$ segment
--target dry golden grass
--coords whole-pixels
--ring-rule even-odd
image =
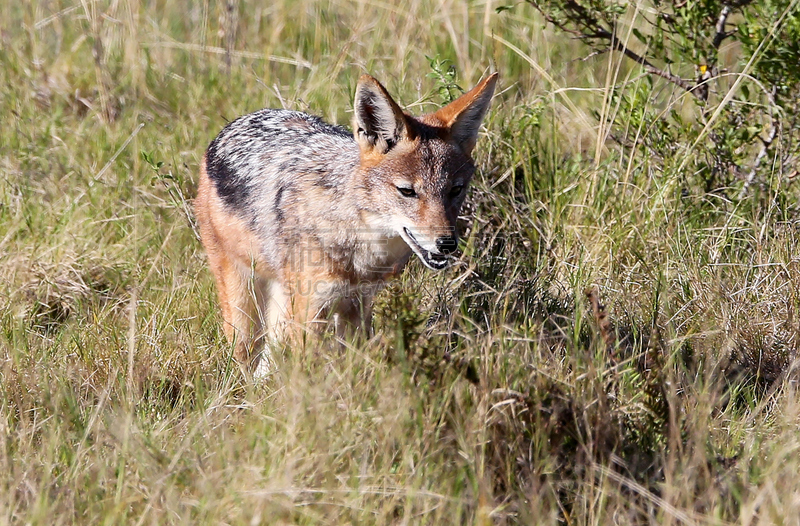
[[[582,44],[553,32],[526,5],[497,14],[498,2],[410,1],[401,6],[382,1],[219,2],[57,0],[0,4],[0,303],[0,523],[453,524],[793,524],[800,518],[800,409],[797,396],[798,250],[796,185],[789,180],[764,199],[740,202],[698,188],[645,151],[605,139],[612,117],[626,110],[608,103],[601,127],[593,114],[625,78],[637,81],[626,63],[612,83],[606,73],[621,60],[612,54],[581,62]],[[192,227],[190,207],[200,155],[227,119],[267,106],[306,110],[347,125],[357,76],[368,70],[418,114],[440,103],[428,56],[451,60],[464,87],[491,70],[501,71],[502,84],[478,146],[479,175],[471,193],[463,265],[434,275],[416,263],[379,297],[376,338],[343,351],[329,340],[281,351],[276,375],[258,387],[243,383],[223,335],[211,277]],[[155,170],[140,153],[166,164]]]

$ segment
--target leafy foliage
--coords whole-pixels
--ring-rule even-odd
[[[437,91],[441,104],[447,104],[455,100],[459,96],[465,92],[457,83],[456,80],[457,73],[455,65],[449,59],[441,59],[438,55],[434,57],[427,57],[431,71],[427,75],[427,77],[435,80],[438,86]]]
[[[784,178],[795,171],[800,159],[791,146],[798,141],[796,110],[800,91],[798,33],[800,25],[800,7],[797,2],[772,0],[727,2],[715,0],[660,2],[631,5],[626,2],[607,2],[572,0],[549,2],[529,0],[549,22],[565,32],[578,37],[595,53],[619,52],[640,66],[652,77],[663,79],[694,97],[698,105],[690,116],[682,106],[680,98],[660,96],[661,88],[649,83],[643,96],[641,82],[614,88],[614,98],[621,105],[611,124],[618,130],[640,130],[636,143],[665,154],[663,145],[670,145],[673,154],[663,158],[665,171],[671,163],[698,175],[703,191],[723,191],[731,185],[739,185],[743,197],[754,182],[762,160],[768,156],[783,167]],[[629,146],[627,133],[617,131],[615,136]],[[762,186],[769,184],[762,176],[757,182]],[[723,43],[728,50],[722,55]],[[774,178],[770,184],[780,184]]]

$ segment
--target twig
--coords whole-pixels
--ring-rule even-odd
[[[745,178],[744,184],[740,194],[740,199],[744,198],[748,193],[750,187],[753,183],[758,169],[763,159],[766,155],[777,135],[778,130],[780,126],[780,120],[773,115],[771,126],[771,130],[767,138],[762,140],[762,147],[757,156],[749,172]]]
[[[729,33],[725,32],[725,25],[727,18],[730,14],[732,10],[730,5],[725,4],[719,16],[715,27],[716,33],[714,38],[712,44],[715,49],[718,49],[724,39],[728,37]]]
[[[757,171],[763,159],[777,136],[779,129],[781,125],[781,121],[778,117],[780,109],[776,104],[775,97],[776,87],[773,86],[772,91],[763,90],[770,104],[771,122],[771,129],[769,134],[766,139],[761,139],[762,143],[762,147],[757,156],[749,172],[745,178],[745,181],[739,197],[744,198],[747,194],[756,177]]]
[[[696,86],[688,82],[682,78],[656,67],[645,58],[632,51],[620,41],[614,35],[610,35],[614,47],[625,55],[641,65],[647,72],[663,78],[689,92],[700,99],[704,100],[700,93],[696,92]]]
[[[610,48],[605,48],[603,49],[594,51],[588,55],[584,57],[580,57],[576,59],[573,60],[573,62],[577,60],[584,62],[596,56],[607,53],[612,49]]]
[[[647,58],[638,54],[630,49],[612,33],[604,29],[600,29],[592,36],[609,40],[614,48],[622,53],[642,66],[647,72],[663,78],[675,84],[694,95],[699,97],[699,94],[694,91],[696,87],[679,76],[672,74],[657,67],[647,60]]]
[[[612,48],[622,53],[639,64],[649,73],[665,79],[697,97],[702,99],[702,92],[695,91],[696,86],[678,76],[658,68],[644,57],[629,49],[623,42],[619,40],[613,32],[607,29],[582,6],[574,1],[568,2],[568,8],[574,12],[580,25],[583,30],[571,29],[553,17],[543,9],[536,0],[528,0],[542,15],[546,20],[562,30],[583,39],[598,39],[610,42]]]

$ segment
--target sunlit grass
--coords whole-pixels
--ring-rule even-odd
[[[525,5],[497,14],[495,2],[288,2],[192,2],[72,2],[65,1],[0,4],[0,273],[0,521],[12,523],[411,523],[721,524],[789,523],[800,514],[796,377],[798,300],[796,189],[788,184],[784,201],[735,202],[718,192],[704,192],[649,151],[603,138],[595,113],[623,79],[640,82],[626,63],[613,83],[605,73],[621,59],[611,54],[584,61],[580,43],[553,32]],[[355,80],[365,71],[375,76],[413,113],[428,111],[441,104],[429,60],[451,60],[465,89],[496,69],[502,80],[475,154],[479,172],[467,206],[463,263],[438,275],[415,263],[378,298],[375,339],[343,348],[327,340],[277,352],[279,369],[263,386],[245,384],[224,338],[212,280],[188,212],[202,151],[228,120],[263,107],[289,107],[349,125]],[[629,135],[657,133],[631,120]],[[604,126],[625,110],[609,103]],[[664,87],[654,106],[673,99]]]

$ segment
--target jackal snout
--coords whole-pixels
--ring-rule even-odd
[[[456,221],[475,168],[471,157],[481,124],[492,96],[497,77],[493,74],[455,101],[435,112],[416,118],[404,113],[381,84],[365,74],[360,80],[356,91],[354,125],[356,138],[360,151],[364,188],[368,189],[365,201],[369,200],[374,208],[369,211],[377,226],[387,227],[387,235],[399,235],[427,267],[438,270],[446,267],[449,262],[448,256],[456,251],[458,244]]]

